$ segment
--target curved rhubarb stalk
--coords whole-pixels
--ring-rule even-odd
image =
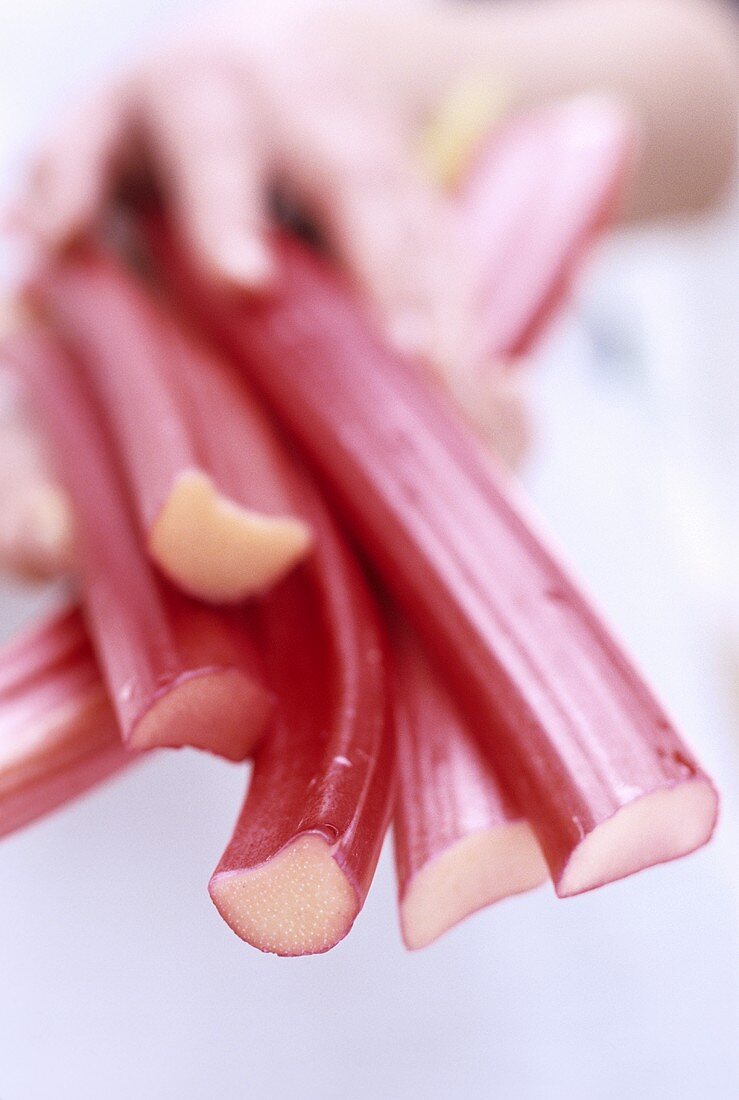
[[[179,593],[157,575],[139,543],[125,493],[106,439],[96,422],[95,410],[78,372],[53,337],[36,325],[4,341],[4,350],[30,385],[31,395],[74,507],[87,621],[124,741],[133,748],[196,746],[236,760],[245,759],[262,733],[271,708],[271,698],[258,680],[255,651],[245,621],[230,613],[216,612]]]
[[[55,810],[131,764],[138,757],[124,750],[79,611],[62,612],[13,640],[0,650],[0,838]]]
[[[394,664],[397,677],[396,731],[397,791],[393,825],[402,933],[406,946],[413,950],[426,946],[471,914],[502,899],[532,889],[547,880],[547,867],[532,831],[496,777],[491,766],[472,739],[470,729],[412,633],[398,624],[392,636]]]
[[[717,815],[717,794],[631,662],[531,524],[511,488],[442,393],[415,367],[383,347],[346,284],[326,263],[297,242],[282,237],[273,244],[281,269],[280,283],[267,301],[235,302],[206,285],[175,247],[159,243],[159,254],[172,288],[204,327],[231,350],[320,471],[362,545],[448,675],[459,700],[486,741],[497,770],[535,830],[560,896],[578,893],[694,850],[710,838]]]
[[[221,915],[239,936],[261,950],[289,956],[326,952],[349,932],[364,902],[373,875],[388,822],[392,795],[392,752],[385,685],[383,641],[375,611],[363,577],[323,507],[307,485],[301,491],[302,506],[316,537],[316,549],[310,559],[266,597],[259,619],[271,684],[278,697],[275,725],[257,753],[250,788],[231,841],[210,881],[210,894]]]
[[[91,653],[80,612],[71,608],[54,614],[46,621],[32,625],[11,638],[0,650],[0,694],[6,700],[35,680],[43,681],[55,668],[63,664],[68,658],[76,656],[84,646]]]
[[[563,297],[592,241],[609,221],[617,205],[634,141],[632,123],[627,113],[609,101],[592,97],[566,102],[518,116],[492,132],[457,191],[472,255],[479,271],[479,292],[486,350],[492,360],[518,356],[530,347]]]
[[[183,409],[179,378],[185,369],[208,377],[211,357],[181,332],[116,260],[91,248],[82,255],[56,263],[36,282],[34,293],[85,369],[115,446],[143,536],[153,559],[171,580],[192,595],[214,602],[237,602],[274,584],[307,552],[311,537],[303,523],[279,512],[274,485],[277,475],[264,455],[255,453],[232,406],[212,408],[206,392],[199,415],[218,419],[222,452],[231,458],[227,483],[208,465],[198,447],[190,415]]]

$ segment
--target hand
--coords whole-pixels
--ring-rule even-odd
[[[460,369],[460,357],[472,344],[474,329],[469,290],[471,280],[456,230],[454,208],[423,170],[418,153],[421,132],[455,76],[458,61],[449,43],[458,17],[452,5],[331,2],[327,0],[259,0],[216,9],[76,110],[41,151],[17,210],[20,222],[46,247],[57,247],[87,227],[99,215],[116,179],[133,165],[149,164],[194,252],[213,275],[258,293],[268,288],[274,270],[266,241],[270,192],[276,189],[313,221],[364,292],[388,336],[402,350],[424,355],[441,369]]]
[[[451,5],[368,3],[345,4],[323,0],[261,0],[221,8],[182,32],[74,110],[41,149],[16,208],[15,221],[44,251],[59,249],[100,219],[119,179],[144,167],[155,176],[181,231],[208,274],[257,294],[267,291],[274,273],[267,238],[271,194],[276,191],[318,227],[336,256],[351,273],[389,339],[401,350],[423,356],[452,381],[472,369],[474,326],[468,273],[451,203],[424,170],[419,153],[421,132],[458,74],[459,59],[450,47],[459,12]],[[69,563],[71,524],[64,498],[54,486],[17,394],[11,387],[6,396],[6,417],[0,423],[0,448],[15,476],[0,480],[0,507],[5,518],[0,535],[0,561],[17,570],[50,574]],[[504,394],[500,403],[493,392],[488,407],[507,449],[518,445],[519,401]]]
[[[547,5],[396,2],[392,0],[247,0],[212,12],[112,82],[71,115],[41,151],[18,204],[16,219],[44,249],[61,246],[99,218],[120,176],[143,164],[154,173],[197,257],[214,276],[260,294],[268,288],[274,271],[265,235],[273,188],[315,222],[339,259],[352,274],[391,341],[433,362],[454,388],[472,376],[491,379],[478,355],[470,273],[456,228],[454,208],[424,172],[417,157],[419,135],[449,89],[468,72],[498,74],[523,107],[576,91],[605,90],[629,102],[643,126],[645,155],[630,198],[630,210],[645,214],[702,208],[719,194],[735,162],[737,106],[733,17],[714,4],[654,0],[551,0]],[[0,480],[0,513],[17,516],[28,548],[38,515],[49,511],[16,500],[25,483],[48,487],[38,449],[10,415],[1,429],[0,452],[12,455],[10,440],[26,439],[29,477]],[[518,443],[519,404],[492,384],[489,398],[479,401],[487,420]],[[49,552],[51,530],[68,531],[69,524],[49,519],[34,554],[37,562],[64,558]],[[8,558],[13,539],[0,537],[0,554]],[[578,49],[585,29],[589,50]]]

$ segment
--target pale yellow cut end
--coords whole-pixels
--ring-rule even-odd
[[[308,551],[312,539],[308,527],[298,519],[262,515],[237,505],[220,494],[209,477],[199,470],[187,470],[179,476],[149,534],[149,551],[162,570],[182,588],[196,597],[213,602],[237,602],[267,589],[293,567]]]
[[[571,896],[619,879],[643,869],[684,856],[706,843],[713,832],[718,812],[718,800],[715,788],[705,779],[694,779],[670,789],[663,789],[641,796],[619,810],[612,817],[590,833],[579,845],[571,857],[555,890],[559,897]]]
[[[401,926],[405,944],[410,949],[419,949],[428,945],[469,915],[504,898],[532,889],[545,881],[548,876],[547,866],[528,823],[521,821],[502,828],[481,830],[458,841],[429,863],[415,876],[407,890],[400,908]]]
[[[211,896],[221,915],[238,936],[261,950],[284,956],[314,954],[327,951],[346,935],[356,915],[357,903],[355,892],[332,856],[329,844],[319,835],[306,835],[299,838],[262,866],[243,872],[224,872],[213,877],[210,887]]]
[[[213,752],[233,760],[241,761],[249,755],[264,729],[271,710],[271,698],[260,685],[236,669],[225,669],[193,676],[172,687],[155,702],[136,724],[130,740],[131,747],[140,750],[161,747],[178,747],[189,746]]]
[[[432,120],[423,133],[421,153],[424,163],[436,181],[449,190],[461,182],[480,146],[493,126],[502,118],[509,104],[510,96],[502,85],[493,85],[488,74],[468,74],[450,89]]]

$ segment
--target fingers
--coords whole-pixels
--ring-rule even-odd
[[[36,161],[23,194],[11,216],[14,223],[31,234],[44,248],[58,248],[90,226],[99,214],[131,141],[143,137],[182,233],[209,273],[246,287],[259,288],[267,284],[274,273],[265,240],[266,208],[266,157],[249,92],[222,67],[207,57],[186,65],[179,55],[169,67],[163,58],[129,83],[98,96],[68,119]]]
[[[24,411],[18,388],[8,371],[0,369],[0,518],[0,568],[27,577],[52,577],[68,570],[72,563],[72,527],[71,512],[64,494],[51,478],[44,459],[43,449]]]
[[[169,202],[185,239],[210,274],[246,288],[259,289],[268,284],[274,271],[266,242],[266,156],[253,108],[243,88],[226,73],[212,68],[191,71],[179,65],[170,76],[160,75],[149,99],[146,120],[148,136]]]
[[[128,104],[123,88],[117,86],[101,93],[69,116],[38,156],[31,170],[24,190],[13,211],[13,221],[46,248],[58,248],[88,227],[97,217],[109,192],[125,133]]]
[[[342,128],[335,118],[325,130],[293,144],[291,169],[297,176],[296,185],[312,204],[328,234],[330,242],[369,299],[391,342],[402,352],[422,356],[437,367],[455,390],[472,368],[476,357],[472,283],[453,206],[416,166],[404,142],[385,127],[372,132],[353,123]]]

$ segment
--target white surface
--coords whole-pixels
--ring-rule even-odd
[[[563,544],[660,689],[724,789],[725,813],[715,844],[700,854],[583,897],[557,902],[548,888],[481,914],[423,953],[405,954],[397,936],[391,862],[385,857],[365,910],[351,936],[327,957],[280,961],[251,951],[221,924],[204,886],[226,839],[245,785],[240,769],[181,753],[159,760],[0,847],[0,1099],[5,1100],[211,1100],[264,1096],[274,1100],[379,1100],[493,1097],[508,1100],[615,1100],[625,1097],[729,1100],[739,1094],[739,1008],[737,1002],[737,792],[734,736],[714,661],[713,639],[673,563],[659,470],[656,418],[643,377],[595,364],[581,325],[572,323],[553,342],[535,389],[540,422],[539,453],[529,479],[532,492]],[[110,54],[119,32],[136,33],[136,6],[104,1],[10,6],[3,0],[0,34],[0,122],[17,148],[47,104]],[[4,632],[23,614],[23,602],[8,592],[0,608]]]

